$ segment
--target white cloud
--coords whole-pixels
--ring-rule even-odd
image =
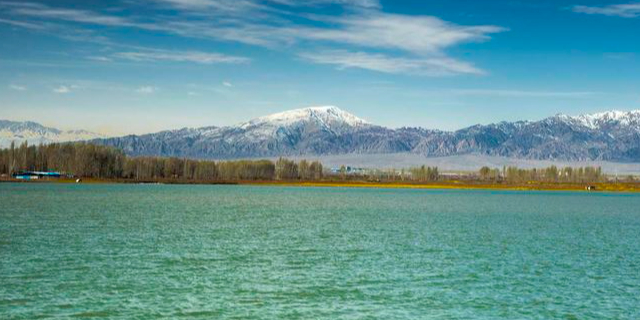
[[[590,6],[578,5],[573,7],[573,11],[578,13],[593,14],[605,15],[610,16],[615,16],[627,18],[633,18],[640,17],[640,1],[639,3],[619,4],[604,6]]]
[[[291,44],[300,41],[318,40],[350,44],[367,47],[399,49],[414,52],[432,52],[465,42],[477,42],[489,40],[491,34],[506,31],[501,27],[489,25],[471,26],[461,26],[430,16],[414,16],[384,13],[377,11],[360,12],[339,18],[324,16],[316,16],[312,18],[331,26],[323,27],[308,27],[296,24],[289,20],[274,24],[266,22],[255,23],[249,16],[242,19],[172,19],[164,17],[155,21],[149,18],[145,23],[135,21],[122,17],[105,15],[82,10],[53,8],[39,4],[13,4],[12,14],[108,26],[131,27],[149,30],[169,32],[184,36],[200,38],[213,38],[266,46],[273,45]],[[231,7],[246,13],[247,8],[264,7],[255,2],[246,0],[231,1],[227,0],[160,0],[185,6],[195,6],[206,5]],[[317,0],[312,2],[356,3],[361,1]]]
[[[246,0],[154,0],[157,2],[166,4],[180,9],[197,10],[211,9],[228,13],[231,12],[245,12],[249,10],[261,9],[263,6],[256,1]]]
[[[66,94],[71,92],[71,87],[62,85],[58,87],[53,89],[54,94],[55,93],[62,94]]]
[[[144,61],[155,62],[160,61],[183,62],[189,62],[203,64],[232,63],[232,64],[249,62],[250,59],[243,57],[233,56],[216,53],[210,53],[194,51],[177,51],[155,50],[145,50],[147,51],[127,52],[119,52],[114,54],[114,57],[124,59],[135,61]]]
[[[264,3],[270,3],[274,4],[294,7],[313,6],[338,5],[347,7],[368,8],[381,8],[379,0],[289,0],[266,0],[262,1],[258,0],[155,0],[155,1],[179,8],[195,10],[212,9],[229,12],[229,11],[242,12],[250,10],[264,10],[268,8]]]
[[[371,70],[381,72],[399,74],[409,74],[431,76],[445,76],[459,74],[483,74],[484,72],[471,64],[461,61],[446,57],[410,58],[396,57],[392,57],[382,54],[375,54],[363,52],[333,51],[326,51],[317,53],[304,53],[299,56],[314,63],[337,65],[339,69],[352,68],[358,68]]]
[[[496,26],[461,26],[444,21],[436,17],[428,16],[412,16],[393,14],[378,13],[356,16],[350,16],[332,20],[341,26],[337,28],[313,29],[302,29],[299,37],[308,39],[323,40],[356,45],[362,47],[394,49],[417,53],[428,54],[437,53],[449,47],[463,43],[485,41],[490,39],[490,34],[502,32],[507,29]]]
[[[89,56],[91,57],[87,57],[87,59],[95,61],[104,62],[109,62],[113,61],[112,59],[107,57],[101,56]]]
[[[10,89],[18,91],[25,91],[28,89],[24,86],[18,85],[13,84],[9,86]]]
[[[187,37],[206,38],[238,42],[277,49],[283,46],[290,47],[297,44],[309,45],[309,43],[350,45],[362,48],[387,49],[423,54],[439,53],[448,48],[464,43],[488,41],[491,34],[502,32],[507,29],[497,26],[488,25],[472,26],[461,26],[430,16],[414,16],[367,12],[351,14],[340,18],[321,16],[314,16],[314,20],[324,25],[323,27],[312,27],[290,23],[278,24],[268,24],[242,20],[234,20],[225,24],[214,24],[196,20],[172,21],[166,22],[156,28]]]
[[[340,62],[331,63],[345,67],[357,67],[386,72],[428,75],[457,74],[482,74],[481,70],[466,62],[460,61],[445,54],[448,49],[464,43],[488,41],[493,34],[505,31],[502,27],[491,25],[459,25],[431,16],[422,16],[382,13],[378,0],[309,0],[304,2],[288,0],[154,0],[170,7],[188,11],[189,15],[150,15],[143,21],[76,9],[56,8],[34,3],[10,4],[11,13],[16,15],[105,26],[133,28],[174,34],[179,36],[236,42],[281,50],[284,46],[294,53],[301,49],[306,60],[317,63],[330,63],[326,57],[337,56]],[[138,50],[114,53],[114,58],[138,61],[162,61],[189,62],[205,64],[224,63],[245,63],[251,59],[219,53],[210,53],[194,51]],[[346,11],[346,15],[337,18],[323,15],[301,15],[285,9],[290,6],[314,6],[331,4],[366,9]],[[307,53],[310,46],[320,47],[323,52],[312,55]],[[313,24],[300,24],[298,19],[313,20]],[[335,48],[352,52],[336,54]]]
[[[304,1],[294,0],[270,0],[270,2],[291,6],[311,6],[334,5],[339,5],[348,7],[371,8],[379,8],[382,6],[378,0],[308,0]]]
[[[227,81],[223,81],[222,84],[223,86],[228,87],[233,87],[233,84]]]
[[[44,26],[36,24],[27,22],[19,21],[4,19],[0,18],[0,23],[5,24],[7,24],[16,27],[20,27],[28,29],[40,30],[44,28],[42,27]]]
[[[26,2],[25,3],[9,2],[1,5],[12,8],[11,12],[18,15],[61,20],[109,26],[133,26],[136,24],[129,21],[128,19],[115,16],[104,15],[83,10],[63,8],[52,8],[42,4]]]
[[[457,89],[450,91],[453,93],[458,95],[479,96],[513,97],[526,97],[549,98],[584,98],[593,96],[599,94],[598,92],[582,91],[564,91],[566,92],[559,91],[538,91],[516,90],[486,89]]]
[[[216,1],[204,0],[156,0],[157,2],[161,2],[175,6],[179,7],[190,8],[199,8],[197,9],[206,8],[215,5]]]
[[[157,92],[157,88],[152,86],[142,86],[135,90],[137,93],[144,94],[152,94],[156,92]]]

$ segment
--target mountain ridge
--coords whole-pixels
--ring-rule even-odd
[[[184,135],[184,130],[118,138],[104,139],[97,142],[121,148],[131,155],[158,155],[221,159],[313,155],[413,153],[429,157],[474,154],[544,160],[603,160],[633,162],[640,162],[640,111],[613,111],[577,116],[557,115],[537,121],[500,122],[486,125],[476,125],[454,131],[446,131],[405,127],[392,129],[370,123],[336,107],[327,106],[291,110],[257,118],[237,125],[202,129],[189,129],[190,136]]]
[[[21,122],[17,121],[3,120],[0,119],[0,147],[9,147],[12,141],[18,144],[27,141],[31,144],[46,144],[56,142],[63,142],[89,140],[106,137],[104,135],[80,129],[68,130],[61,130],[56,128],[48,127],[32,121],[25,121]]]
[[[217,159],[226,159],[314,155],[377,154],[410,153],[428,157],[439,157],[472,154],[539,160],[578,161],[592,160],[626,162],[640,162],[640,110],[624,111],[610,111],[574,116],[559,114],[537,121],[500,122],[484,125],[480,124],[454,131],[447,131],[407,127],[393,129],[373,124],[334,106],[322,106],[290,110],[260,117],[234,125],[217,127],[185,128],[146,134],[110,138],[88,139],[96,143],[117,147],[134,156],[168,156]]]

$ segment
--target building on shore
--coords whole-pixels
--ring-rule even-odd
[[[57,172],[52,172],[32,171],[22,171],[24,172],[13,173],[13,178],[21,180],[29,180],[50,179],[56,179],[62,177],[61,173]]]

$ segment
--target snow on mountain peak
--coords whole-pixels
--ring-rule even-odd
[[[241,125],[242,128],[261,125],[286,126],[302,122],[318,122],[330,126],[335,124],[353,126],[360,126],[369,124],[368,122],[334,106],[319,106],[315,107],[311,107],[286,111],[265,116],[254,119]]]
[[[105,138],[104,135],[83,130],[69,130],[65,131],[54,128],[46,127],[37,123],[28,121],[24,122],[19,122],[4,120],[0,120],[0,148],[8,147],[13,142],[19,144],[26,141],[30,144],[46,144],[56,142],[62,142],[88,140],[99,138]]]
[[[603,112],[579,115],[579,116],[558,115],[558,117],[564,120],[576,122],[587,127],[595,129],[604,124],[609,124],[614,122],[626,126],[636,126],[640,125],[640,110],[624,111],[612,110]]]

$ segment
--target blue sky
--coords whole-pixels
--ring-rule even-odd
[[[83,128],[110,134],[141,133],[174,128],[232,124],[274,112],[315,105],[335,105],[374,123],[392,127],[415,126],[451,130],[475,124],[509,120],[537,120],[557,113],[578,114],[614,109],[623,110],[640,109],[640,2],[577,0],[432,0],[428,1],[340,0],[131,0],[107,1],[88,0],[22,1],[0,1],[0,119],[31,120],[61,128]]]

